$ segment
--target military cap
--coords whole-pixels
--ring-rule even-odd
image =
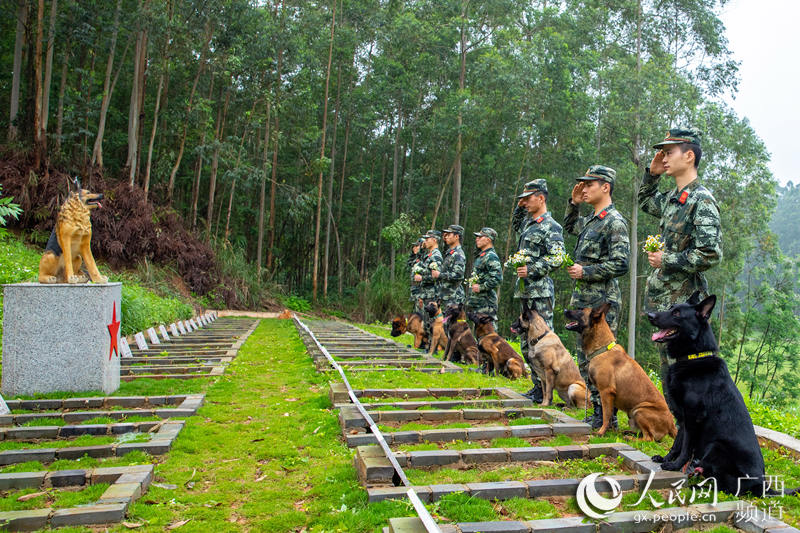
[[[473,233],[476,237],[481,236],[487,237],[494,241],[497,236],[497,232],[493,229],[489,227],[484,227],[478,232]]]
[[[593,181],[598,180],[606,182],[613,185],[616,177],[616,171],[612,168],[601,165],[591,165],[584,175],[576,178],[577,181]]]
[[[429,238],[435,238],[440,241],[442,235],[441,231],[433,229],[422,235],[423,240],[424,239]]]
[[[699,131],[693,129],[681,128],[673,128],[668,131],[664,140],[654,145],[653,148],[659,149],[666,145],[670,145],[687,143],[700,145],[700,137],[701,135]]]
[[[465,229],[461,226],[456,224],[452,224],[446,228],[442,230],[442,233],[454,233],[460,235],[458,236],[463,236],[464,230]]]
[[[537,193],[548,194],[547,183],[545,179],[536,179],[525,183],[523,192],[516,198],[523,198],[531,195]]]

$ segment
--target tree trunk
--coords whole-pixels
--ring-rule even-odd
[[[100,112],[97,135],[95,141],[91,159],[91,164],[103,168],[103,161],[102,146],[106,119],[112,90],[111,87],[111,78],[119,28],[119,20],[122,4],[122,0],[117,0],[117,4],[115,12],[110,48],[105,73],[103,94]]]
[[[205,149],[205,143],[207,131],[203,126],[196,165],[195,178],[193,182],[192,195],[191,222],[192,231],[196,229],[200,186],[202,169],[204,161],[203,152]],[[214,71],[212,71],[209,86],[207,100],[211,101],[214,87]]]
[[[272,269],[274,255],[275,219],[275,203],[277,176],[277,171],[279,140],[279,118],[278,109],[280,98],[281,70],[283,49],[280,49],[278,53],[277,68],[277,81],[275,91],[276,114],[275,119],[275,129],[273,134],[274,140],[270,187],[269,229],[268,245],[267,250],[267,271]]]
[[[60,152],[62,139],[64,110],[64,102],[66,87],[70,53],[71,47],[71,39],[67,36],[64,53],[64,57],[62,66],[59,93],[57,115],[57,122],[55,138],[56,150]]]
[[[366,207],[363,218],[364,222],[362,244],[362,253],[360,265],[360,278],[365,280],[365,265],[367,245],[367,239],[370,216],[372,184],[373,180],[374,163],[373,163],[369,178],[368,192],[366,203]]]
[[[229,79],[229,83],[226,89],[226,94],[224,104],[222,108],[218,113],[217,124],[215,135],[215,144],[212,159],[211,171],[209,185],[209,194],[207,216],[207,231],[206,242],[209,243],[211,236],[211,225],[213,218],[213,209],[215,198],[216,181],[218,168],[220,150],[224,133],[224,125],[226,120],[231,91],[229,86],[233,79]]]
[[[462,133],[463,117],[460,105],[457,118],[458,128],[458,133],[456,149],[456,159],[454,169],[453,198],[454,224],[460,224],[460,205],[462,177]],[[459,89],[462,94],[465,88],[466,43],[466,16],[467,0],[463,0],[461,16],[462,20],[460,42],[460,64]]]
[[[318,179],[318,186],[315,239],[314,246],[314,256],[312,278],[312,299],[314,304],[317,304],[318,282],[319,256],[321,221],[322,191],[323,181],[323,169],[321,166]],[[334,40],[336,9],[336,1],[334,0],[333,5],[328,62],[327,66],[324,96],[321,149],[320,154],[320,165],[324,157],[325,150],[328,98],[330,75],[332,59],[332,52]]]
[[[346,167],[350,128],[350,115],[348,112],[348,117],[346,123],[344,150],[342,164],[342,168],[339,191],[339,198],[337,212],[337,220],[340,221],[342,220],[341,216]],[[337,240],[337,255],[338,277],[338,293],[340,300],[343,295],[343,288],[344,268],[341,245],[339,245]]]
[[[258,231],[257,258],[258,271],[260,276],[262,268],[262,250],[264,234],[264,223],[266,203],[266,191],[267,171],[269,162],[268,155],[269,144],[270,144],[271,101],[267,98],[264,142],[263,159],[263,176],[261,181]]]
[[[392,188],[392,222],[397,221],[398,212],[397,214],[398,185],[399,175],[398,177],[400,136],[402,125],[402,110],[401,105],[398,101],[397,112],[397,126],[395,132],[394,144],[393,163]],[[390,248],[390,276],[391,280],[395,280],[395,262],[396,250],[393,243]]]
[[[12,82],[10,106],[8,140],[15,141],[18,135],[18,130],[17,123],[19,108],[19,98],[21,75],[22,58],[23,48],[25,44],[25,36],[28,12],[28,0],[18,0],[16,33],[12,72]]]
[[[45,136],[48,128],[52,74],[54,47],[55,32],[57,13],[57,0],[52,0],[51,7],[46,56],[46,60],[44,78],[44,88],[42,110],[43,110],[42,123],[42,135]]]
[[[143,187],[146,199],[149,191],[150,177],[152,165],[152,157],[158,122],[158,117],[160,109],[160,104],[164,83],[165,75],[163,71],[160,75],[154,111],[150,138],[149,142],[145,169],[145,173]]]
[[[148,38],[147,31],[142,29],[137,34],[134,64],[134,74],[129,106],[128,135],[128,153],[125,167],[129,168],[129,182],[131,187],[135,185],[139,156],[139,140],[141,105],[143,101],[144,85],[144,79],[147,55],[147,42]]]
[[[337,76],[337,94],[334,107],[333,128],[331,151],[330,174],[330,178],[328,182],[327,201],[327,217],[324,256],[323,289],[323,296],[327,298],[329,271],[329,265],[330,237],[332,221],[333,197],[333,184],[335,180],[336,169],[335,168],[336,146],[341,89],[341,66],[339,66]]]
[[[34,168],[38,170],[41,165],[41,160],[44,155],[45,146],[42,129],[42,100],[43,96],[42,75],[42,50],[43,30],[44,0],[39,0],[37,14],[37,22],[34,63],[35,87],[34,116]]]
[[[640,105],[639,97],[637,94],[635,117],[633,156],[633,161],[637,169],[632,181],[632,209],[630,233],[630,248],[632,252],[630,256],[630,284],[628,322],[628,342],[627,351],[632,358],[636,359],[636,326],[638,306],[638,216],[639,212],[638,205],[638,182],[644,170],[640,155],[642,151]],[[642,13],[641,0],[637,3],[636,66],[636,77],[638,83],[641,79]]]
[[[193,100],[200,77],[205,67],[205,59],[209,44],[213,33],[210,22],[206,21],[206,40],[202,50],[197,73],[193,83],[186,109],[181,140],[178,155],[175,163],[170,174],[167,193],[167,205],[171,206],[172,204],[175,180],[183,155],[185,148],[185,143],[187,134],[188,124],[192,110]]]

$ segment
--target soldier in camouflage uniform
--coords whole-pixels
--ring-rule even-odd
[[[413,278],[417,265],[421,262],[424,239],[420,238],[413,244],[407,260],[407,266],[411,274],[410,295],[409,299],[412,303],[414,312],[422,313],[422,308],[419,304],[419,284],[413,280]]]
[[[515,285],[514,299],[527,300],[529,308],[537,310],[552,330],[553,325],[554,285],[549,273],[561,266],[564,254],[563,228],[553,219],[547,209],[547,182],[543,179],[536,179],[525,184],[523,192],[518,196],[518,202],[513,214],[512,225],[518,236],[518,251],[527,251],[530,255],[525,265],[517,268],[517,276],[522,282],[522,289],[518,281]],[[543,402],[543,390],[538,376],[532,370],[531,378],[534,386],[525,395],[538,403]],[[529,346],[526,332],[520,335],[521,353],[533,370],[533,365],[529,355]]]
[[[493,247],[497,234],[495,230],[485,226],[478,232],[474,233],[476,240],[476,245],[478,253],[473,265],[472,275],[470,277],[471,284],[467,288],[468,293],[467,304],[470,311],[477,313],[483,313],[491,316],[496,330],[498,308],[497,289],[502,281],[502,264]]]
[[[699,183],[697,168],[702,154],[698,132],[690,129],[677,128],[670,130],[664,140],[653,146],[659,150],[646,170],[638,194],[639,204],[643,211],[660,219],[659,231],[664,241],[664,250],[656,252],[648,252],[648,262],[655,270],[648,276],[645,292],[645,312],[665,311],[674,304],[685,301],[696,291],[701,292],[701,299],[708,295],[708,285],[703,272],[719,263],[722,257],[722,246],[720,215],[719,208],[711,192]],[[667,192],[658,192],[659,179],[664,172],[675,179],[675,187]],[[663,383],[670,363],[674,363],[667,356],[664,344],[658,344],[661,357],[661,378]],[[664,394],[671,403],[666,388]]]
[[[620,213],[615,209],[611,199],[616,173],[614,169],[595,164],[587,170],[585,175],[577,178],[579,183],[574,187],[566,210],[564,227],[569,233],[579,235],[574,252],[574,265],[567,269],[569,276],[576,281],[569,305],[570,309],[593,307],[605,302],[611,303],[606,319],[612,331],[616,335],[621,302],[621,295],[617,278],[629,272],[630,244],[627,223]],[[592,417],[584,420],[591,423],[593,428],[599,428],[602,424],[602,408],[597,390],[588,378],[588,362],[595,354],[585,354],[578,339],[576,352],[581,374],[589,389],[594,410]],[[580,203],[588,203],[594,208],[590,215],[579,217]],[[612,426],[616,427],[616,417],[612,416]]]
[[[444,240],[448,248],[443,255],[443,261],[440,271],[431,273],[438,282],[438,293],[440,309],[445,310],[450,304],[465,304],[465,296],[463,284],[466,265],[466,258],[461,245],[463,237],[464,227],[453,224],[442,231]]]
[[[438,247],[441,236],[441,232],[437,230],[431,230],[422,236],[424,240],[422,255],[422,259],[418,265],[421,271],[420,273],[414,275],[414,279],[419,285],[419,298],[423,300],[423,306],[429,302],[438,300],[437,281],[433,276],[433,272],[438,271],[442,268],[442,255]],[[429,317],[427,312],[422,313],[426,333],[429,339],[432,338],[432,317]]]

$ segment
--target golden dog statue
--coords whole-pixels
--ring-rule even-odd
[[[83,262],[93,283],[107,283],[108,278],[99,273],[90,248],[92,230],[90,216],[91,210],[102,206],[99,202],[103,198],[103,194],[97,194],[81,188],[80,181],[76,177],[74,183],[77,189],[71,192],[59,211],[56,223],[39,264],[39,283],[85,283],[89,279],[80,271]]]

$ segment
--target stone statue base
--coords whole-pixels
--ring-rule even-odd
[[[107,395],[117,390],[120,383],[120,351],[111,349],[119,346],[121,318],[121,282],[102,284],[53,284],[25,283],[4,285],[3,345],[2,350],[2,394],[8,397],[63,391],[102,391]]]

